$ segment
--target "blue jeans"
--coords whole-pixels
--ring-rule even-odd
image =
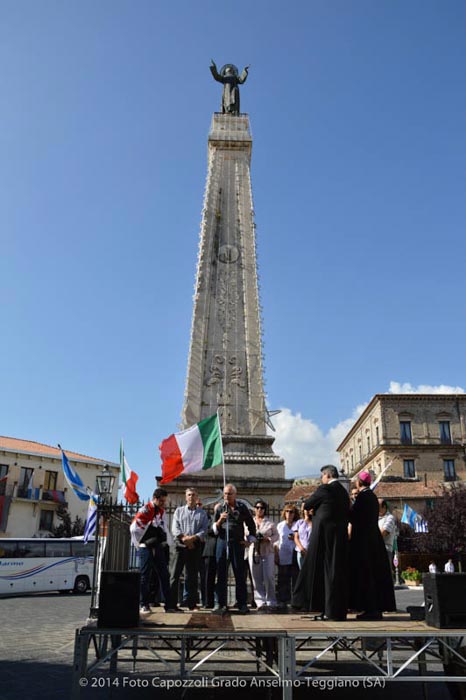
[[[139,554],[141,578],[140,585],[140,605],[149,605],[150,589],[150,581],[151,571],[154,570],[159,579],[161,591],[163,596],[166,608],[168,607],[170,598],[170,590],[168,569],[164,549],[161,545],[157,545],[149,547],[139,547]]]
[[[223,608],[227,605],[227,580],[229,563],[231,562],[235,578],[236,586],[236,596],[237,602],[240,607],[245,606],[247,602],[247,591],[245,579],[245,570],[244,548],[239,542],[229,541],[229,561],[227,561],[227,544],[226,540],[219,537],[216,543],[217,581],[215,588],[215,593],[216,603]]]

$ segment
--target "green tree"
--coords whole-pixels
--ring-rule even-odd
[[[433,508],[424,512],[423,516],[427,521],[429,531],[427,537],[431,551],[441,552],[452,555],[466,550],[466,487],[460,483],[452,483],[448,488],[444,486],[442,490],[442,496],[436,499]]]
[[[84,522],[79,516],[75,516],[73,522],[66,506],[61,505],[57,510],[56,517],[61,521],[59,525],[53,527],[53,537],[70,537],[83,535],[84,531]]]
[[[405,551],[424,553],[440,553],[450,556],[458,555],[466,550],[466,489],[463,483],[452,483],[448,487],[443,486],[441,494],[434,500],[433,507],[425,510],[422,514],[428,525],[428,533],[416,533],[408,525],[400,524],[400,533],[398,539],[398,544],[400,551]]]

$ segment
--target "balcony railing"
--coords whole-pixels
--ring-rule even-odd
[[[17,487],[16,493],[15,495],[14,487],[7,488],[7,495],[9,490],[11,495],[14,497],[34,501],[44,501],[56,503],[62,505],[67,505],[66,496],[65,492],[63,491],[52,489],[44,489],[41,487],[34,487],[30,489],[25,485]]]
[[[42,500],[46,501],[50,501],[64,505],[66,505],[66,499],[64,491],[60,491],[53,489],[43,490],[42,496]]]
[[[39,500],[39,496],[40,488],[34,488],[34,487],[30,489],[26,486],[19,486],[17,490],[16,496],[19,498],[31,500]]]

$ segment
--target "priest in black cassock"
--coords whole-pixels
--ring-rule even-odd
[[[338,480],[338,469],[330,464],[321,468],[322,484],[310,498],[305,501],[304,508],[313,511],[313,526],[307,552],[293,592],[293,608],[302,610],[319,612],[315,619],[346,620],[347,610],[348,560],[348,524],[350,501],[347,491]]]
[[[350,608],[361,612],[356,617],[361,620],[381,620],[383,611],[396,611],[396,606],[391,568],[387,557],[383,538],[378,526],[378,498],[370,488],[371,476],[366,470],[359,474],[357,483],[359,492],[351,509],[350,517],[351,527],[350,552],[350,593],[349,604]]]

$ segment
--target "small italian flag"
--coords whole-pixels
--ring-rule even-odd
[[[223,464],[223,455],[221,431],[218,413],[203,420],[197,424],[181,432],[173,434],[163,441],[159,447],[162,463],[162,477],[161,484],[169,483],[181,475],[205,470]]]
[[[127,502],[131,504],[135,504],[139,501],[139,497],[136,491],[136,484],[138,480],[138,475],[130,469],[124,453],[123,440],[120,441],[120,462],[121,478],[122,484],[125,488],[124,496]]]

